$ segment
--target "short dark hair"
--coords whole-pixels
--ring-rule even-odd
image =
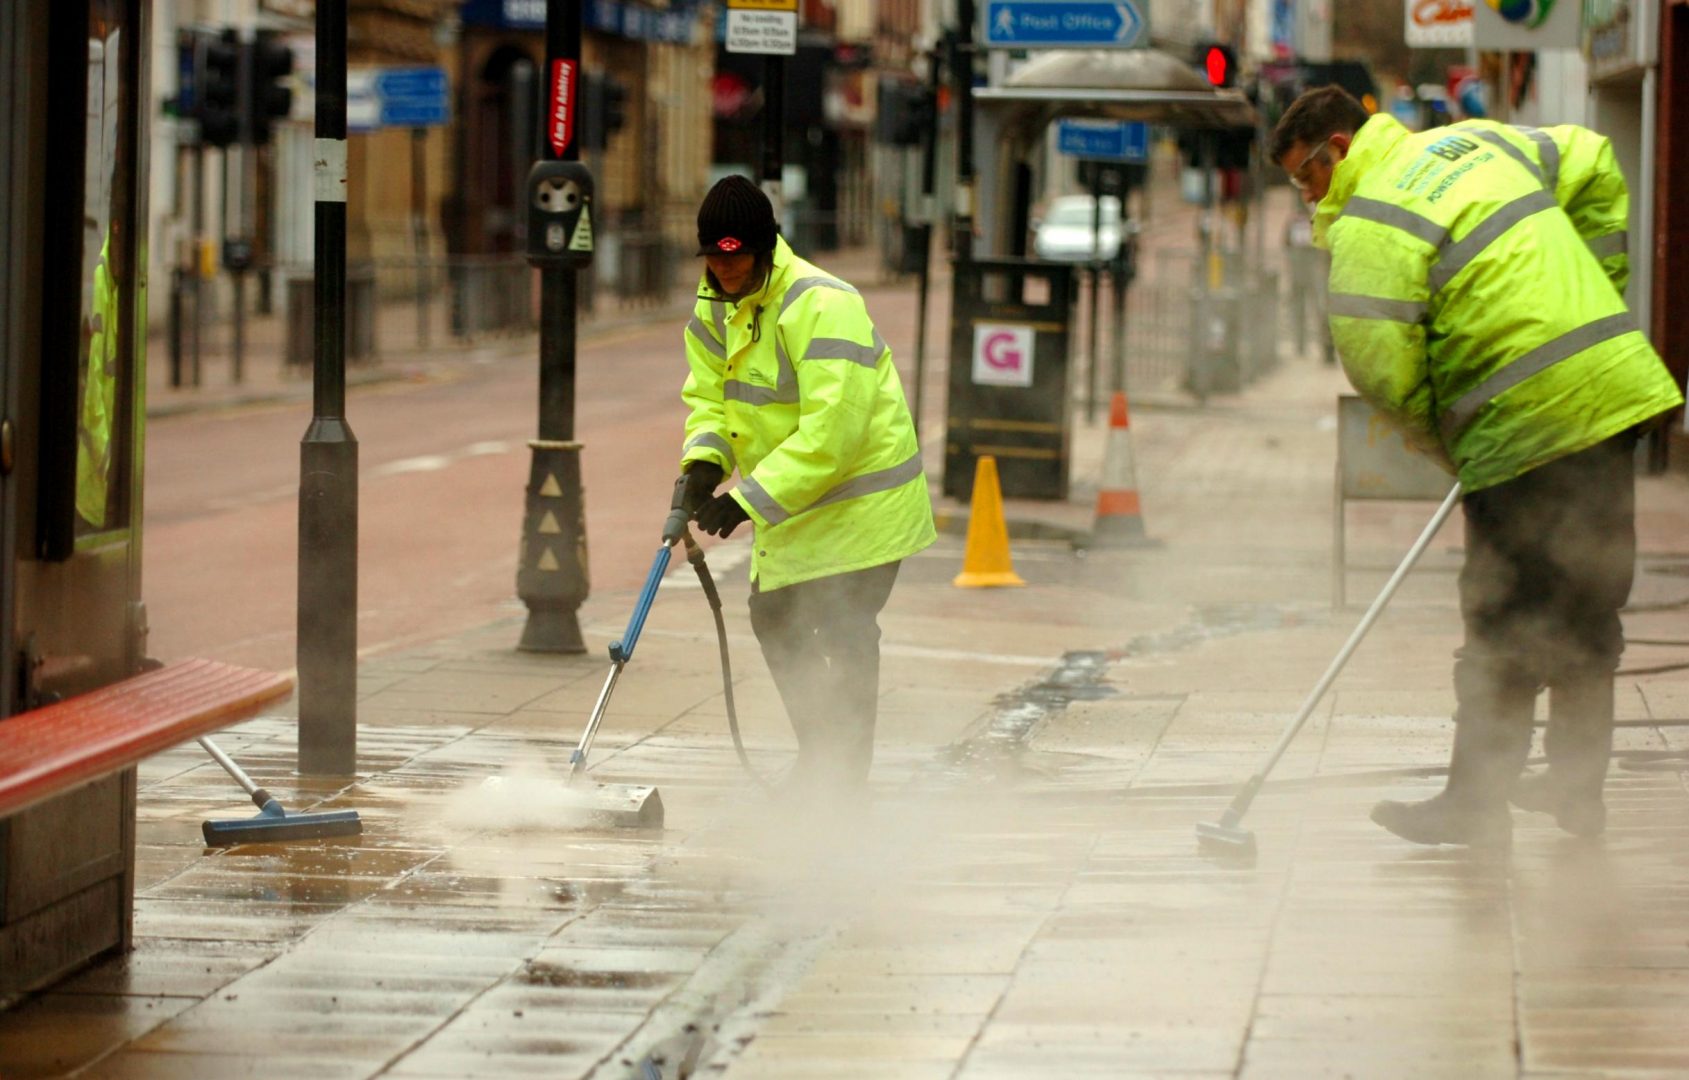
[[[1276,164],[1298,142],[1311,148],[1335,134],[1353,135],[1365,124],[1370,115],[1363,105],[1340,86],[1329,85],[1307,91],[1298,97],[1286,111],[1275,128],[1270,142],[1270,158]]]

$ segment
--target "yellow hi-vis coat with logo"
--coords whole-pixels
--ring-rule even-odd
[[[1398,425],[1411,442],[1456,471],[1466,491],[1482,490],[1602,441],[1684,402],[1674,380],[1634,321],[1620,292],[1628,275],[1624,231],[1629,198],[1606,139],[1582,128],[1525,129],[1478,121],[1414,134],[1386,115],[1375,115],[1360,129],[1315,214],[1315,240],[1332,251],[1329,312],[1333,336],[1348,374],[1360,394]]]
[[[779,239],[769,279],[760,290],[735,304],[711,297],[706,283],[684,334],[690,372],[681,395],[690,409],[681,462],[709,461],[741,476],[732,496],[750,513],[755,529],[751,577],[765,591],[823,577],[870,568],[910,556],[936,540],[931,502],[910,415],[890,350],[876,329],[856,288],[799,258]]]

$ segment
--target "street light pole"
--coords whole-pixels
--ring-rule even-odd
[[[782,55],[767,55],[764,59],[764,131],[762,152],[761,187],[770,200],[777,221],[781,220],[784,214],[783,191],[785,93],[784,88],[785,60]]]
[[[953,258],[959,263],[969,263],[973,258],[974,178],[973,83],[975,67],[976,6],[974,0],[957,0],[957,29],[952,41],[951,68],[957,112],[957,148],[953,248]]]
[[[582,444],[575,440],[577,272],[573,266],[541,265],[539,437],[529,442],[532,454],[517,578],[517,593],[529,610],[518,648],[525,651],[568,653],[586,652],[576,612],[587,596],[589,586],[581,468]],[[542,140],[542,160],[579,161],[575,113],[581,51],[582,9],[579,0],[546,0],[546,37],[547,137]]]
[[[345,417],[345,321],[347,154],[346,131],[346,0],[316,0],[317,65],[314,170],[314,282],[315,354],[312,420],[302,440],[299,512],[297,651],[299,723],[299,769],[304,774],[351,775],[356,769],[356,655],[358,496],[358,443]]]

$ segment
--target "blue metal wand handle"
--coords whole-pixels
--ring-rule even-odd
[[[658,550],[647,578],[640,593],[626,630],[622,638],[611,643],[609,649],[610,657],[614,663],[621,665],[631,660],[637,642],[670,560],[672,549],[668,544],[663,544]]]

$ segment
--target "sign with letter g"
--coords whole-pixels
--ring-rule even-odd
[[[1022,325],[977,323],[975,327],[972,381],[977,385],[1028,387],[1033,385],[1033,371],[1035,332],[1032,327]]]

